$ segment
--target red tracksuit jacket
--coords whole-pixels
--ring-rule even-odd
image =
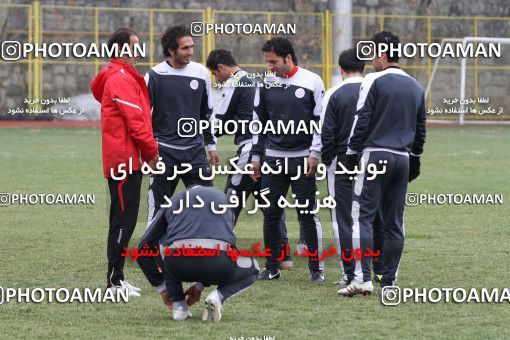
[[[155,158],[158,154],[158,146],[153,136],[151,118],[151,112],[145,80],[134,68],[117,59],[112,59],[91,82],[90,87],[94,96],[101,104],[102,152],[104,178],[110,178],[112,167],[116,175],[118,164],[126,163],[126,170],[130,157],[132,160],[132,171],[140,170],[142,161],[148,161]]]

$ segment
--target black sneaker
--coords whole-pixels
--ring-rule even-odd
[[[260,280],[275,280],[280,278],[281,275],[279,270],[272,271],[267,269],[262,272],[259,275],[257,279]]]
[[[387,286],[397,286],[397,280],[391,281],[382,281],[382,279],[379,283],[381,288],[383,288]]]
[[[311,271],[310,274],[310,281],[316,283],[323,283],[324,281],[324,275],[323,271],[319,270],[317,271]]]

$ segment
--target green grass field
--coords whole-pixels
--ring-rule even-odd
[[[393,308],[381,305],[378,289],[371,297],[342,298],[335,295],[338,287],[332,284],[340,276],[334,259],[326,265],[326,283],[319,285],[309,284],[306,262],[298,261],[294,270],[284,272],[280,281],[257,283],[250,289],[226,303],[221,323],[213,324],[200,322],[203,304],[192,306],[193,319],[174,323],[169,312],[136,265],[126,264],[126,277],[143,289],[142,297],[125,304],[21,304],[11,303],[0,306],[0,338],[31,337],[58,338],[207,338],[222,339],[273,336],[277,339],[320,337],[328,339],[349,338],[510,338],[510,304],[406,303]],[[106,181],[102,178],[101,163],[100,130],[91,128],[0,128],[0,193],[89,193],[97,195],[95,205],[81,206],[37,205],[13,205],[0,208],[0,287],[103,287],[105,282],[108,197]],[[504,205],[423,205],[406,208],[406,243],[399,276],[400,287],[500,287],[508,287],[510,267],[510,179],[510,127],[430,127],[422,163],[422,176],[410,185],[409,192],[428,193],[500,193],[505,195]],[[240,239],[262,239],[262,219],[260,214],[252,216],[244,214],[235,230]],[[139,222],[132,241],[136,243],[145,228],[146,204],[146,182],[145,178]],[[230,140],[222,140],[219,149],[223,162],[236,151]],[[326,245],[333,236],[329,213],[321,212]],[[294,240],[298,233],[295,212],[288,212],[289,233]],[[223,189],[225,180],[219,177],[214,185]],[[325,193],[325,183],[321,182],[320,191]]]

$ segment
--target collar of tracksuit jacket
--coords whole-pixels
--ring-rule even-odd
[[[295,74],[296,74],[299,68],[298,66],[294,66],[294,67],[291,71],[286,74],[285,78],[290,78]]]

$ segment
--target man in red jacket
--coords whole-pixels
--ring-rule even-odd
[[[158,157],[158,148],[152,133],[151,116],[147,90],[144,78],[137,73],[133,66],[137,61],[135,55],[117,55],[117,58],[113,58],[92,81],[90,87],[94,96],[101,104],[102,152],[104,177],[108,179],[111,199],[107,253],[108,261],[107,288],[128,290],[130,296],[139,296],[139,289],[124,280],[123,270],[125,258],[121,254],[128,244],[136,225],[139,207],[142,176],[141,169],[142,161],[148,163],[153,169]],[[116,44],[119,52],[126,43],[132,48],[138,41],[137,35],[134,31],[122,28],[114,32],[108,40],[109,49]]]

